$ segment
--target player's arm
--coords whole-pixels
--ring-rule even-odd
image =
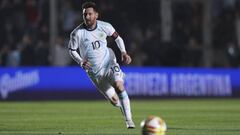
[[[78,47],[77,38],[75,34],[73,32],[70,36],[70,40],[68,45],[70,57],[71,56],[74,60],[75,61],[82,67],[86,70],[90,69],[90,64],[87,60],[83,60],[80,55],[79,55],[77,51]]]
[[[80,65],[82,66],[83,60],[77,52],[76,50],[69,48],[69,53],[70,55],[74,60],[75,61]]]
[[[121,58],[124,63],[126,64],[130,64],[132,60],[131,61],[131,57],[127,54],[125,47],[124,41],[123,40],[116,31],[112,34],[111,38],[112,37],[114,39],[117,45],[120,50],[122,55],[121,54],[122,58]]]
[[[83,60],[77,52],[76,50],[69,49],[70,56],[84,69],[87,70],[89,70],[91,67],[90,63],[86,60]]]

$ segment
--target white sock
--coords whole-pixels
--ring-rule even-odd
[[[123,92],[119,93],[118,94],[121,105],[121,107],[120,107],[123,114],[125,118],[125,120],[132,120],[132,116],[131,111],[130,102],[127,92],[124,90]]]

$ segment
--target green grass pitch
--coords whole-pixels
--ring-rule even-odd
[[[141,133],[140,122],[149,115],[155,115],[163,117],[167,124],[168,128],[166,135],[240,135],[240,99],[175,99],[153,100],[136,100],[132,99],[132,109],[136,126],[136,129],[126,129],[124,121],[120,111],[118,108],[111,106],[111,104],[104,100],[94,101],[63,101],[23,102],[0,102],[0,135],[78,135],[140,135]]]

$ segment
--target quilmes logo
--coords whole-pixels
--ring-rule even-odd
[[[39,81],[39,72],[36,70],[24,73],[20,72],[22,71],[17,71],[14,76],[11,77],[10,74],[6,73],[1,76],[0,77],[0,94],[3,99],[6,99],[8,97],[9,93],[26,88],[36,85]]]

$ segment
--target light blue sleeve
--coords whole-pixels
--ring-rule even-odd
[[[108,35],[106,36],[112,36],[112,35],[115,31],[114,27],[109,23],[105,22],[104,26],[106,34]]]
[[[70,40],[69,41],[68,48],[72,50],[77,50],[78,48],[77,36],[76,32],[72,32],[70,35]]]

